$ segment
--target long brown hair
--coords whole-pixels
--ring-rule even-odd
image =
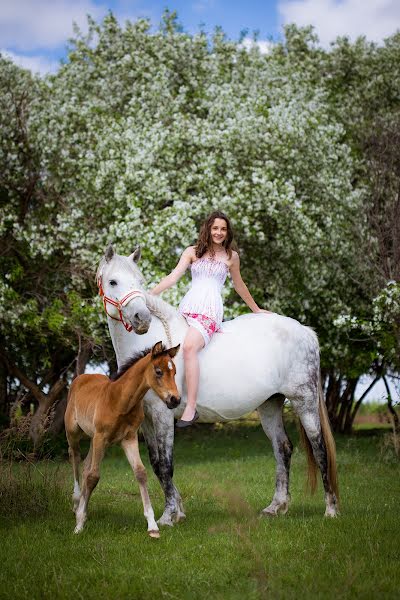
[[[211,231],[211,228],[216,218],[221,219],[225,221],[227,225],[227,234],[226,238],[222,244],[230,259],[232,255],[232,250],[236,248],[233,238],[233,232],[231,224],[227,216],[221,211],[218,210],[213,212],[205,219],[200,228],[199,236],[195,248],[196,257],[200,258],[208,251],[212,257],[214,253]]]

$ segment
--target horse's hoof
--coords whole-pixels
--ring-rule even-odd
[[[82,527],[80,524],[79,526],[77,525],[74,530],[74,534],[78,534],[82,532],[83,528],[83,524]]]
[[[166,514],[168,515],[162,515],[160,518],[157,522],[159,526],[166,526],[173,527],[174,523],[170,515]]]
[[[289,506],[290,505],[286,502],[279,505],[278,504],[272,505],[270,505],[264,509],[261,513],[261,516],[271,517],[275,517],[279,515],[280,514],[284,515],[287,513]]]
[[[180,512],[176,513],[174,520],[175,520],[175,523],[177,523],[186,519],[186,514],[184,512],[178,511]]]
[[[260,517],[268,517],[266,518],[277,517],[278,515],[278,513],[276,509],[271,509],[267,508],[263,510],[262,510],[260,514]]]
[[[338,515],[337,511],[335,508],[329,507],[331,508],[326,508],[326,510],[324,516],[330,518],[336,518]]]
[[[151,538],[160,538],[160,532],[157,530],[151,530],[147,532]]]

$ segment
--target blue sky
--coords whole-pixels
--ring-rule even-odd
[[[300,25],[314,24],[322,45],[327,46],[337,35],[348,35],[353,39],[359,35],[365,35],[368,39],[379,42],[400,27],[400,0],[168,0],[6,0],[0,3],[0,51],[7,54],[20,65],[41,73],[56,70],[60,59],[66,57],[66,43],[72,32],[73,20],[84,30],[88,12],[98,21],[111,9],[121,22],[147,16],[156,27],[165,8],[177,11],[179,20],[186,32],[196,33],[201,25],[207,31],[212,31],[215,26],[221,26],[230,38],[237,40],[242,30],[247,29],[250,37],[254,31],[258,31],[261,42],[276,40],[282,36],[282,27],[285,23],[294,22]]]

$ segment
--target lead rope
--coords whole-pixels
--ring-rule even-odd
[[[151,312],[156,316],[159,318],[163,325],[167,336],[169,347],[170,349],[172,346],[172,340],[168,321],[162,312],[158,310],[153,307],[148,307]]]

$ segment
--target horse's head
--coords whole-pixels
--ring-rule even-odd
[[[137,265],[140,255],[140,250],[138,246],[129,257],[121,256],[115,253],[111,244],[107,249],[105,255],[100,264],[97,273],[97,280],[106,311],[111,318],[121,321],[128,331],[132,330],[139,335],[148,332],[151,320],[151,314],[147,307],[143,293],[143,287],[144,279]]]
[[[171,359],[175,357],[180,348],[180,344],[173,348],[165,349],[161,341],[153,346],[151,353],[151,360],[146,371],[146,379],[148,384],[153,390],[166,404],[169,409],[175,408],[180,404],[181,398],[175,382],[176,369],[174,363]]]

